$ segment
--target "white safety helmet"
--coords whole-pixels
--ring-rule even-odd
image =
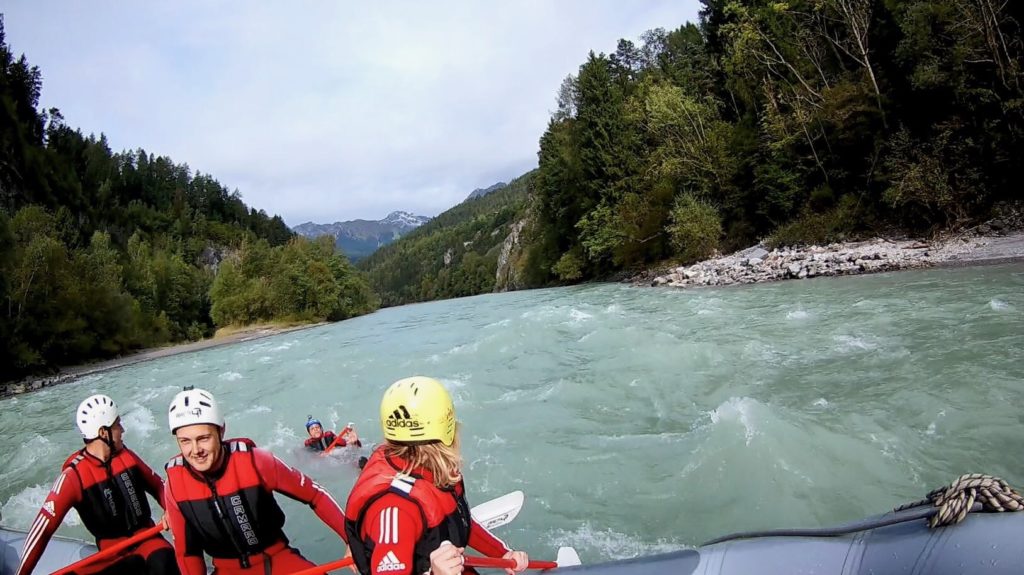
[[[114,401],[108,396],[101,394],[96,394],[87,398],[79,404],[75,416],[75,420],[83,438],[88,441],[98,438],[100,428],[108,428],[112,426],[119,416],[118,409]]]
[[[172,435],[178,428],[198,424],[210,424],[223,428],[225,424],[223,416],[215,399],[210,393],[204,390],[189,387],[175,396],[170,405],[168,412],[168,423]]]

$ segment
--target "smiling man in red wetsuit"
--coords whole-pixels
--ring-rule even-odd
[[[168,522],[174,535],[176,559],[183,574],[190,575],[207,575],[204,553],[212,556],[217,575],[247,574],[258,575],[289,574],[315,565],[290,546],[282,528],[286,518],[272,495],[275,491],[311,506],[318,517],[342,537],[344,533],[344,515],[333,498],[315,482],[282,462],[268,451],[257,448],[250,439],[223,440],[225,422],[217,403],[209,391],[187,388],[174,398],[168,412],[169,426],[177,441],[181,454],[168,461],[165,495]]]
[[[123,430],[117,406],[109,396],[97,394],[83,400],[75,413],[75,420],[86,446],[68,458],[27,535],[18,575],[31,574],[52,536],[69,510],[75,508],[85,526],[96,539],[97,545],[101,550],[154,525],[146,493],[150,494],[162,505],[163,481],[132,451],[124,446],[122,440]],[[77,572],[83,574],[121,575],[146,574],[154,575],[178,574],[171,546],[162,536],[157,535],[109,560],[102,560]]]

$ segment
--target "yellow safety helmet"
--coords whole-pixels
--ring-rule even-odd
[[[381,423],[385,439],[398,443],[424,443],[439,441],[448,447],[454,443],[456,424],[454,406],[449,394],[440,382],[432,378],[420,376],[415,376],[396,381],[385,391],[381,404]]]

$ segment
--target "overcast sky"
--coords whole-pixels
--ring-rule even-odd
[[[105,133],[115,151],[140,147],[216,177],[224,186],[239,190],[247,204],[280,215],[292,226],[311,220],[320,223],[359,218],[379,219],[395,209],[433,216],[463,200],[473,189],[508,180],[535,167],[539,139],[554,108],[557,89],[565,76],[576,72],[590,51],[612,53],[619,38],[634,40],[653,27],[672,29],[697,18],[698,0],[591,0],[424,2],[260,2],[246,1],[90,2],[23,0],[4,2],[7,42],[43,71],[42,107],[60,107],[68,124],[88,133]]]

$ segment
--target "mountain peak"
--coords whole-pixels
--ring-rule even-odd
[[[365,257],[380,247],[394,241],[403,235],[429,221],[429,217],[415,215],[404,211],[393,211],[381,220],[352,220],[328,224],[304,223],[293,228],[295,232],[306,237],[313,238],[324,235],[329,235],[335,238],[336,245],[343,250],[353,262]]]
[[[419,216],[403,211],[393,211],[384,218],[380,223],[399,227],[405,229],[413,229],[429,221],[430,217]]]
[[[466,200],[468,200],[484,196],[493,192],[502,189],[508,185],[504,182],[499,182],[487,188],[479,188],[470,193]]]

